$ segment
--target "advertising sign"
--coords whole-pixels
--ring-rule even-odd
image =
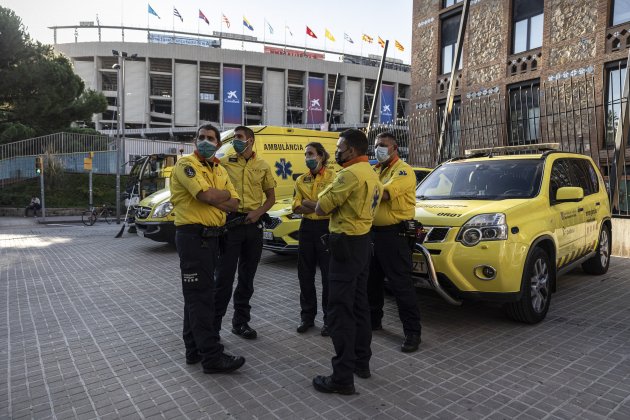
[[[324,84],[324,79],[320,78],[310,77],[308,79],[308,94],[307,117],[306,124],[322,124],[325,120],[325,104],[324,97],[325,93]]]
[[[223,124],[242,124],[242,69],[240,68],[224,67],[223,80]]]
[[[394,85],[382,85],[381,94],[380,123],[386,123],[384,124],[392,123],[394,118]]]

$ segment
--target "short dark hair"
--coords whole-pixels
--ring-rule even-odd
[[[385,132],[378,134],[377,139],[384,138],[391,139],[394,145],[398,145],[397,139],[393,133],[389,132]]]
[[[236,131],[242,131],[245,133],[246,137],[247,138],[251,137],[251,138],[255,139],[255,136],[253,130],[252,131],[249,127],[243,126],[238,126],[234,129],[234,133],[236,133]]]
[[[359,156],[366,155],[368,148],[368,142],[366,134],[362,131],[357,129],[347,129],[339,135],[344,138],[348,146],[355,149]]]
[[[209,131],[213,131],[220,145],[221,143],[221,136],[220,132],[214,125],[210,124],[204,124],[199,127],[197,131],[195,141],[197,137],[198,139],[199,134],[202,129]]]
[[[323,157],[322,162],[322,166],[326,166],[328,162],[330,156],[329,154],[321,143],[317,142],[311,142],[306,145],[306,147],[313,147],[316,151],[318,155]]]

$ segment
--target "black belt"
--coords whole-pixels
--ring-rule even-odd
[[[403,222],[400,223],[383,226],[375,226],[373,225],[371,229],[374,232],[400,232],[403,227]]]
[[[184,225],[176,226],[176,229],[184,232],[198,234],[203,238],[216,237],[223,235],[226,231],[225,226],[207,226],[199,224],[188,224]]]
[[[314,220],[314,219],[303,218],[301,224],[304,225],[304,224],[309,225],[307,224],[314,225],[323,225],[328,226],[329,224],[329,219],[318,219]]]

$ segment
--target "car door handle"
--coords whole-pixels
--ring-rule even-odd
[[[582,207],[578,208],[578,212],[582,212],[584,209],[585,208],[580,208]]]

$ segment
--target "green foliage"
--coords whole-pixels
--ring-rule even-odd
[[[32,41],[26,32],[21,20],[12,10],[0,6],[0,83],[0,143],[4,143],[30,137],[60,131],[70,126],[73,121],[89,121],[94,113],[104,112],[108,106],[103,94],[90,90],[86,90],[83,81],[73,71],[70,61],[65,57],[55,53],[51,46]]]
[[[45,206],[51,208],[87,208],[89,201],[89,176],[86,172],[81,174],[67,173],[63,174],[63,182],[52,185],[49,175],[45,171]],[[29,204],[31,196],[40,196],[39,178],[34,178],[29,180],[4,187],[0,191],[0,207],[24,207]],[[93,204],[97,206],[106,203],[115,208],[116,197],[115,192],[115,175],[105,175],[93,174]],[[127,181],[125,177],[121,177],[121,192],[123,192]]]

